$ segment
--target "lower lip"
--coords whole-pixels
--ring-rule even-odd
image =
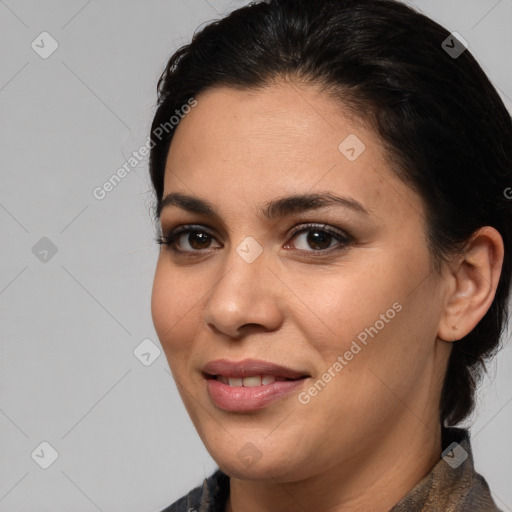
[[[270,384],[251,387],[239,386],[241,387],[229,386],[214,378],[207,378],[207,385],[208,393],[213,403],[218,407],[224,410],[234,412],[243,412],[259,410],[283,398],[297,390],[304,385],[305,378],[291,381],[276,381]]]

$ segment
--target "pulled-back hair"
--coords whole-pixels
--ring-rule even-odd
[[[270,0],[266,2],[253,2],[196,31],[190,44],[183,46],[172,55],[158,83],[158,103],[152,126],[152,148],[150,154],[150,174],[156,198],[156,218],[163,195],[165,165],[174,130],[157,130],[178,110],[201,92],[213,86],[226,86],[248,90],[267,86],[283,78],[321,85],[333,99],[367,122],[382,139],[393,172],[423,198],[427,214],[427,242],[433,269],[438,272],[451,255],[460,253],[475,231],[482,226],[492,226],[501,234],[504,244],[504,261],[495,297],[487,313],[470,333],[454,343],[445,377],[440,404],[440,422],[448,426],[461,422],[474,410],[476,387],[486,368],[485,362],[497,352],[508,321],[507,301],[509,297],[512,265],[512,119],[499,95],[468,49],[458,55],[446,50],[461,48],[456,39],[449,39],[450,32],[429,18],[394,0]]]

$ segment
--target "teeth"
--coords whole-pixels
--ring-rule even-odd
[[[228,378],[220,375],[216,378],[223,383],[235,387],[253,387],[263,385],[267,385],[271,384],[277,380],[285,380],[276,377],[272,375],[254,376],[243,378]]]
[[[243,378],[243,385],[244,387],[248,387],[261,386],[262,382],[262,380],[261,376],[253,376],[249,377]]]
[[[228,378],[229,385],[233,387],[241,387],[243,383],[243,379],[241,378]]]
[[[271,375],[265,375],[267,376],[263,376],[261,380],[262,385],[267,385],[272,383],[276,381],[276,380],[275,376]]]

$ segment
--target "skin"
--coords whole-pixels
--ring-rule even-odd
[[[167,246],[162,246],[155,273],[151,303],[154,325],[186,408],[209,453],[223,471],[231,476],[227,512],[330,511],[388,511],[428,473],[441,457],[441,431],[438,410],[442,382],[453,341],[469,333],[489,308],[494,297],[503,259],[503,242],[498,232],[487,226],[478,231],[465,252],[444,265],[440,273],[432,270],[425,235],[426,220],[423,199],[394,176],[377,135],[360,119],[352,117],[315,85],[281,80],[264,89],[250,91],[219,87],[201,92],[197,105],[177,126],[166,164],[164,197],[172,191],[204,198],[213,204],[219,217],[190,213],[174,205],[163,209],[160,220],[163,231],[185,224],[199,224],[211,237],[209,243],[185,233],[176,243],[194,256],[177,255]],[[256,413],[227,412],[213,405],[200,370],[206,362],[219,358],[237,360],[252,357],[278,363],[310,374],[301,391],[309,389],[348,348],[359,333],[371,326],[397,302],[403,307],[306,405],[298,402],[298,391]],[[258,208],[269,201],[286,195],[326,191],[356,199],[369,211],[367,216],[339,205],[268,220],[258,214]],[[292,227],[321,222],[353,237],[353,242],[343,245],[333,236],[320,247],[306,238],[315,228],[290,236]],[[350,134],[356,134],[367,148],[352,162],[337,147]],[[235,250],[250,235],[264,251],[250,264]],[[248,467],[237,454],[250,441],[262,457]],[[339,247],[322,257],[322,247]]]

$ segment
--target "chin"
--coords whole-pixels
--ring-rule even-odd
[[[227,452],[219,446],[219,450],[208,450],[210,454],[222,471],[231,477],[243,480],[260,480],[264,481],[273,480],[278,480],[284,482],[300,479],[304,476],[298,474],[304,470],[305,462],[301,464],[295,458],[293,461],[289,460],[291,447],[288,449],[285,442],[279,445],[283,452],[281,453],[273,447],[263,448],[259,449],[250,441],[244,441],[242,442],[232,443],[232,447],[237,447],[232,451]]]
[[[237,460],[231,460],[229,461],[221,461],[217,464],[221,470],[232,478],[236,478],[241,480],[262,481],[266,481],[278,479],[281,480],[289,472],[283,473],[282,463],[276,460],[264,462],[261,460],[251,465]]]

